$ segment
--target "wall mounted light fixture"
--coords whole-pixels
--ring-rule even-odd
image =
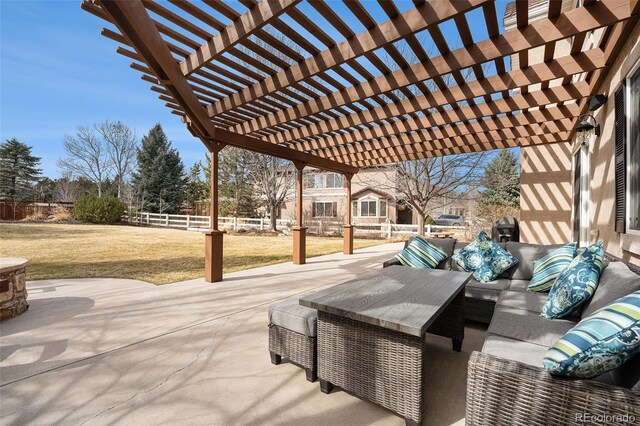
[[[575,129],[577,133],[589,132],[593,130],[596,137],[600,136],[600,125],[596,121],[593,115],[587,114],[579,117],[579,123]],[[589,123],[589,119],[593,120],[593,124]]]
[[[605,104],[607,100],[607,96],[604,94],[598,94],[589,99],[589,110],[591,111],[595,111]]]

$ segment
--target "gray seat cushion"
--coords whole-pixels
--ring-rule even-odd
[[[504,291],[497,303],[497,306],[503,306],[525,310],[539,314],[545,301],[546,301],[548,295],[543,293],[512,291]]]
[[[506,250],[519,261],[519,262],[500,275],[510,279],[531,280],[533,272],[533,262],[541,257],[540,254],[541,246],[536,244],[529,244],[510,241],[506,243]]]
[[[542,367],[542,360],[548,348],[544,346],[493,334],[487,334],[482,350],[482,352],[502,358],[511,360],[538,367]]]
[[[537,313],[523,309],[497,305],[494,311],[492,320],[487,332],[493,334],[535,344],[544,346],[548,348],[557,342],[565,333],[576,325],[576,321],[561,319],[548,320]]]
[[[531,281],[527,280],[512,279],[510,284],[508,288],[509,291],[520,292],[527,292],[528,290],[528,286],[530,282]],[[543,293],[546,297],[547,293]]]
[[[499,279],[486,283],[481,283],[477,281],[472,277],[465,287],[465,296],[469,298],[496,302],[499,298],[501,293],[509,286],[509,280],[505,279]]]
[[[611,262],[606,269],[604,269],[600,278],[598,286],[593,296],[587,303],[582,311],[583,318],[608,305],[618,299],[634,292],[640,290],[640,276],[632,271],[622,262]]]
[[[268,313],[270,323],[304,335],[308,337],[315,337],[317,332],[317,312],[316,310],[299,305],[299,296],[272,304],[269,308]]]

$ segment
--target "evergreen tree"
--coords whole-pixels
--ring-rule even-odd
[[[209,192],[205,182],[202,179],[202,170],[200,162],[196,162],[192,167],[189,174],[185,188],[185,203],[191,208],[195,208],[197,202],[202,201],[207,199]]]
[[[13,206],[15,220],[15,210],[22,201],[34,196],[34,186],[37,182],[41,173],[41,169],[37,168],[41,159],[31,154],[32,148],[27,145],[20,142],[17,139],[13,138],[0,145],[0,198],[6,198],[10,200]]]
[[[132,179],[135,199],[141,210],[158,213],[177,213],[184,199],[184,189],[186,182],[184,166],[177,150],[173,149],[160,124],[156,124],[142,139],[141,147],[137,151],[137,158],[138,168]]]
[[[228,146],[219,152],[219,212],[220,216],[254,217],[260,204],[259,195],[257,189],[250,178],[251,156],[249,152],[235,147]],[[206,182],[206,196],[208,199],[210,195],[211,175],[211,159],[209,154],[206,158],[206,165],[202,165],[205,174]]]
[[[503,148],[498,155],[491,160],[485,169],[482,185],[487,189],[480,193],[479,203],[481,207],[486,208],[492,206],[497,206],[518,207],[519,203],[520,189],[518,163],[516,156],[509,150]]]

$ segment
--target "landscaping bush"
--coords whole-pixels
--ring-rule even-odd
[[[428,214],[425,218],[425,225],[435,225],[435,220],[429,215]]]
[[[76,219],[84,222],[97,223],[113,223],[120,222],[124,211],[124,206],[116,197],[97,197],[88,195],[76,200],[74,207],[74,214]]]
[[[73,216],[70,210],[64,207],[60,206],[59,206],[54,209],[54,210],[50,216],[49,215],[49,220],[55,222],[67,222],[72,220]]]

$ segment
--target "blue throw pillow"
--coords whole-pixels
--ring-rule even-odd
[[[548,370],[553,374],[590,379],[619,367],[631,358],[640,353],[640,290],[621,298],[585,318],[566,334],[548,350],[543,360],[544,368]]]
[[[539,292],[549,291],[555,281],[562,271],[570,264],[577,254],[576,248],[577,244],[574,242],[563,246],[553,251],[545,256],[534,262],[533,267],[533,276],[527,288],[532,291]]]
[[[437,267],[439,263],[448,257],[444,252],[437,247],[431,244],[425,239],[417,235],[406,248],[395,256],[402,265],[416,268],[429,269],[433,269]]]
[[[479,282],[485,283],[492,281],[502,273],[518,262],[518,260],[497,244],[482,230],[477,238],[471,243],[457,252],[452,257],[465,271],[472,272],[473,277]]]
[[[597,287],[603,266],[604,254],[601,240],[585,249],[583,253],[577,255],[564,271],[560,273],[550,290],[549,295],[543,306],[541,315],[549,319],[561,318],[569,315],[590,299]]]

